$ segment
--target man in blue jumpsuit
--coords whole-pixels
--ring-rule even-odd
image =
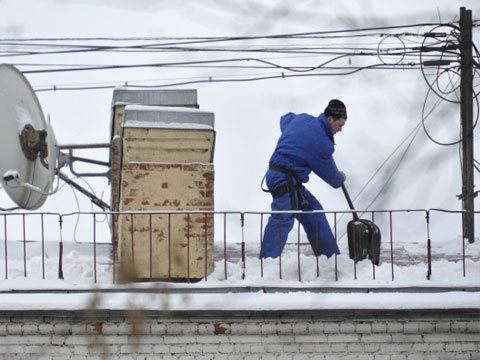
[[[298,210],[309,212],[323,209],[321,203],[302,185],[309,181],[309,175],[312,171],[318,176],[334,188],[340,188],[346,178],[344,173],[339,171],[333,158],[334,148],[334,135],[341,130],[345,124],[347,117],[346,107],[342,101],[333,98],[328,104],[323,113],[317,117],[304,113],[300,114],[288,113],[282,116],[280,120],[280,126],[282,133],[269,163],[269,169],[266,174],[265,179],[269,191],[273,197],[271,207],[272,211],[283,211]],[[329,257],[335,254],[339,254],[339,249],[326,217],[323,213],[311,214],[272,214],[269,218],[265,230],[260,254],[260,258],[275,258],[279,256],[285,247],[288,235],[294,225],[295,217],[302,224],[315,255],[325,255]]]

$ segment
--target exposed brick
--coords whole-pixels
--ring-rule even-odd
[[[426,342],[445,343],[451,342],[455,341],[455,337],[453,334],[445,333],[435,333],[433,334],[428,334],[424,335],[423,340]]]
[[[361,338],[359,335],[355,334],[333,334],[327,336],[327,342],[330,343],[342,343],[359,342]]]
[[[344,352],[345,350],[345,344],[339,343],[332,343],[330,346],[330,351],[335,353]]]
[[[371,325],[373,334],[374,333],[386,333],[387,331],[387,323],[383,322],[373,322]]]
[[[73,348],[73,354],[76,355],[82,355],[87,356],[88,354],[88,347],[86,346],[76,346],[74,347]]]
[[[54,326],[54,334],[57,335],[68,335],[72,334],[71,327],[71,325],[67,323],[56,323]]]
[[[407,360],[407,354],[395,354],[390,357],[390,360]]]
[[[380,344],[376,343],[366,343],[368,344],[364,344],[364,351],[367,353],[374,353],[378,352],[380,348]]]
[[[356,331],[357,333],[368,334],[372,333],[372,324],[370,323],[358,323],[356,327]]]
[[[324,326],[324,332],[327,333],[336,333],[340,332],[340,325],[339,323],[335,323],[327,322]]]
[[[225,354],[229,354],[233,353],[234,349],[234,348],[233,344],[219,344],[217,348],[217,351],[220,353]]]
[[[422,340],[422,335],[418,334],[406,333],[401,333],[397,334],[393,334],[391,335],[393,343],[414,343],[421,342]]]
[[[414,321],[410,322],[408,322],[404,324],[404,333],[418,333],[419,331],[419,326],[418,322]]]
[[[186,354],[186,344],[177,344],[175,345],[171,345],[170,348],[170,353],[173,354]]]
[[[120,348],[120,354],[130,354],[135,353],[136,355],[138,347],[133,345],[122,345]]]
[[[158,336],[159,335],[163,335],[167,334],[167,328],[166,324],[152,324],[150,327],[151,334],[154,335]]]
[[[180,359],[184,360],[237,359],[329,359],[333,357],[353,360],[404,359],[408,360],[427,359],[477,359],[480,351],[480,341],[478,319],[447,319],[443,313],[423,320],[391,317],[356,320],[343,319],[338,321],[319,317],[306,318],[302,317],[275,318],[259,315],[248,317],[220,317],[210,320],[193,316],[176,318],[142,318],[142,331],[136,336],[132,336],[132,323],[127,321],[128,317],[103,318],[97,322],[87,320],[59,317],[24,316],[16,317],[14,322],[8,317],[0,318],[0,327],[10,332],[8,336],[0,336],[0,360],[6,359],[10,360],[30,358],[50,360],[61,359],[91,360],[109,358],[138,359]]]
[[[352,323],[342,322],[340,325],[340,332],[343,333],[352,333],[356,331],[356,325]]]
[[[121,335],[127,335],[131,333],[131,324],[125,322],[123,323],[118,324],[118,334]]]
[[[429,348],[428,344],[422,342],[420,343],[416,343],[412,344],[412,350],[416,352],[427,352]]]
[[[363,344],[355,343],[349,343],[351,344],[347,344],[347,351],[350,353],[363,353],[364,349],[364,345]]]
[[[31,354],[39,354],[48,353],[48,346],[46,345],[32,345],[28,346],[25,346],[23,350],[24,353],[26,357],[29,356],[34,356]],[[63,351],[61,350],[58,352],[65,354],[65,355],[70,354],[71,349],[63,349]]]
[[[0,347],[4,346],[5,345],[14,345],[23,343],[21,335],[10,335],[8,336],[4,336],[0,337]]]
[[[449,321],[440,321],[436,323],[436,332],[450,332],[451,328],[451,322]]]
[[[7,334],[10,335],[22,335],[22,324],[8,324],[7,327]]]
[[[20,345],[21,343],[17,344],[19,345],[11,345],[7,346],[8,352],[8,353],[13,354],[25,354],[25,351],[27,347],[25,346]]]
[[[467,326],[468,322],[466,321],[453,321],[451,324],[451,331],[454,332],[458,332],[462,333],[467,331]]]
[[[472,321],[467,323],[466,333],[478,333],[480,337],[480,320],[476,320],[478,321]],[[1,332],[1,327],[0,330]]]
[[[391,342],[392,338],[392,335],[388,334],[378,334],[372,335],[368,334],[366,335],[362,335],[361,340],[364,343],[386,343]]]
[[[387,332],[392,333],[399,333],[403,332],[403,330],[404,324],[399,322],[392,321],[387,324]]]
[[[327,343],[328,341],[328,337],[325,335],[297,335],[299,336],[295,336],[295,342],[300,343]]]
[[[277,334],[282,335],[288,335],[293,333],[292,328],[292,324],[287,323],[287,324],[282,323],[277,325]]]
[[[153,353],[159,355],[164,354],[169,352],[170,346],[168,345],[154,345],[153,348]]]
[[[411,360],[423,360],[424,358],[423,354],[407,354],[406,357],[406,359]],[[393,358],[391,359],[393,360]]]
[[[308,334],[309,332],[308,324],[304,322],[301,322],[293,324],[292,329],[293,333],[296,334]]]
[[[432,343],[426,343],[430,352],[444,352],[446,343],[442,342],[436,342]]]
[[[208,324],[202,323],[204,324],[198,324],[197,328],[198,334],[205,335],[212,335],[216,332],[214,332],[214,327],[212,324]],[[181,333],[178,326],[176,328],[178,333]],[[168,333],[171,334],[170,328],[169,326]]]
[[[67,337],[66,336],[65,343],[66,344],[70,346],[83,345],[87,345],[95,343],[97,338],[95,336],[79,335],[75,335]]]
[[[260,324],[261,332],[261,334],[266,335],[270,335],[275,334],[277,333],[277,329],[276,324],[272,323],[262,323],[264,324]]]
[[[99,327],[97,322],[97,326],[92,326],[93,328],[93,330],[98,330],[96,331],[91,331],[94,333],[108,335],[118,335],[118,324],[116,324],[102,323],[101,329],[100,331]]]
[[[36,335],[34,336],[24,336],[25,338],[24,343],[31,345],[45,344],[52,341],[55,336],[42,336]],[[64,339],[65,339],[65,337],[61,337]]]
[[[218,336],[214,335],[203,335],[201,336],[196,336],[195,338],[195,342],[200,344],[217,343],[230,343],[231,341],[231,337]],[[240,338],[242,337],[237,337]]]
[[[252,323],[246,325],[246,330],[245,328],[246,334],[252,335],[261,333],[261,325],[258,323]],[[301,333],[301,329],[297,332]]]
[[[29,335],[38,334],[38,325],[36,324],[23,324],[22,327],[21,331],[23,335]]]
[[[419,323],[419,332],[422,333],[430,333],[435,331],[435,323],[430,321],[423,321]]]

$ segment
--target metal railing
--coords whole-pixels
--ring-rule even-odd
[[[263,239],[263,230],[267,219],[273,212],[156,211],[152,212],[83,212],[65,214],[33,212],[16,212],[0,213],[0,232],[3,236],[0,254],[0,265],[3,261],[3,279],[8,280],[20,277],[46,279],[66,279],[77,270],[86,272],[74,275],[89,283],[117,283],[119,266],[118,247],[122,242],[129,242],[125,247],[131,249],[128,259],[135,263],[139,235],[148,238],[147,255],[141,258],[149,270],[146,276],[141,276],[141,280],[176,280],[172,274],[172,266],[176,266],[173,249],[175,240],[173,234],[176,216],[185,222],[180,246],[187,259],[181,280],[186,282],[215,280],[216,281],[239,280],[238,286],[242,285],[242,280],[276,274],[276,278],[283,279],[286,271],[296,270],[295,281],[303,282],[313,278],[321,279],[325,272],[324,266],[332,267],[333,281],[339,282],[339,267],[351,267],[353,280],[357,280],[359,266],[364,273],[366,265],[371,269],[371,280],[375,280],[379,267],[366,261],[354,262],[348,259],[348,251],[341,250],[345,255],[335,256],[327,260],[324,256],[314,256],[298,221],[291,232],[284,252],[276,259],[259,259],[259,253]],[[480,275],[467,272],[467,261],[479,262],[479,250],[467,252],[467,241],[463,238],[462,217],[464,212],[439,209],[418,209],[414,210],[387,210],[367,212],[358,211],[365,218],[372,219],[382,230],[381,267],[389,267],[389,281],[395,281],[397,268],[414,265],[423,267],[428,281],[434,272],[433,264],[438,260],[454,262],[462,267],[463,277]],[[338,244],[346,248],[346,224],[351,218],[351,211],[319,211],[327,216]],[[112,241],[111,222],[121,217],[129,218],[128,231],[119,241]],[[203,254],[204,267],[200,276],[191,274],[192,260],[199,246]],[[157,277],[154,268],[163,263],[168,263],[168,275]],[[158,256],[159,241],[166,241],[167,250]],[[215,271],[213,277],[209,263],[214,264]],[[213,244],[212,252],[206,251]],[[198,226],[196,234],[193,226]],[[308,270],[307,278],[303,274]]]

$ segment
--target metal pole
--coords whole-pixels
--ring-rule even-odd
[[[474,151],[473,134],[473,71],[472,42],[472,11],[461,7],[460,10],[460,38],[461,64],[461,81],[460,86],[461,104],[460,108],[461,112],[462,144],[462,157],[463,161],[462,168],[462,203],[465,213],[463,218],[464,226],[464,236],[470,243],[474,243],[474,168],[473,155]]]

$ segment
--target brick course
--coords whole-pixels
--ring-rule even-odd
[[[380,311],[351,311],[343,310],[334,312],[247,312],[226,314],[213,312],[183,313],[145,313],[135,317],[122,311],[76,312],[51,311],[7,312],[0,313],[0,360],[31,359],[69,359],[73,360],[118,359],[189,359],[193,360],[214,359],[260,359],[354,359],[358,360],[433,359],[457,359],[480,360],[480,315],[478,310],[454,311],[403,311],[384,313]]]

